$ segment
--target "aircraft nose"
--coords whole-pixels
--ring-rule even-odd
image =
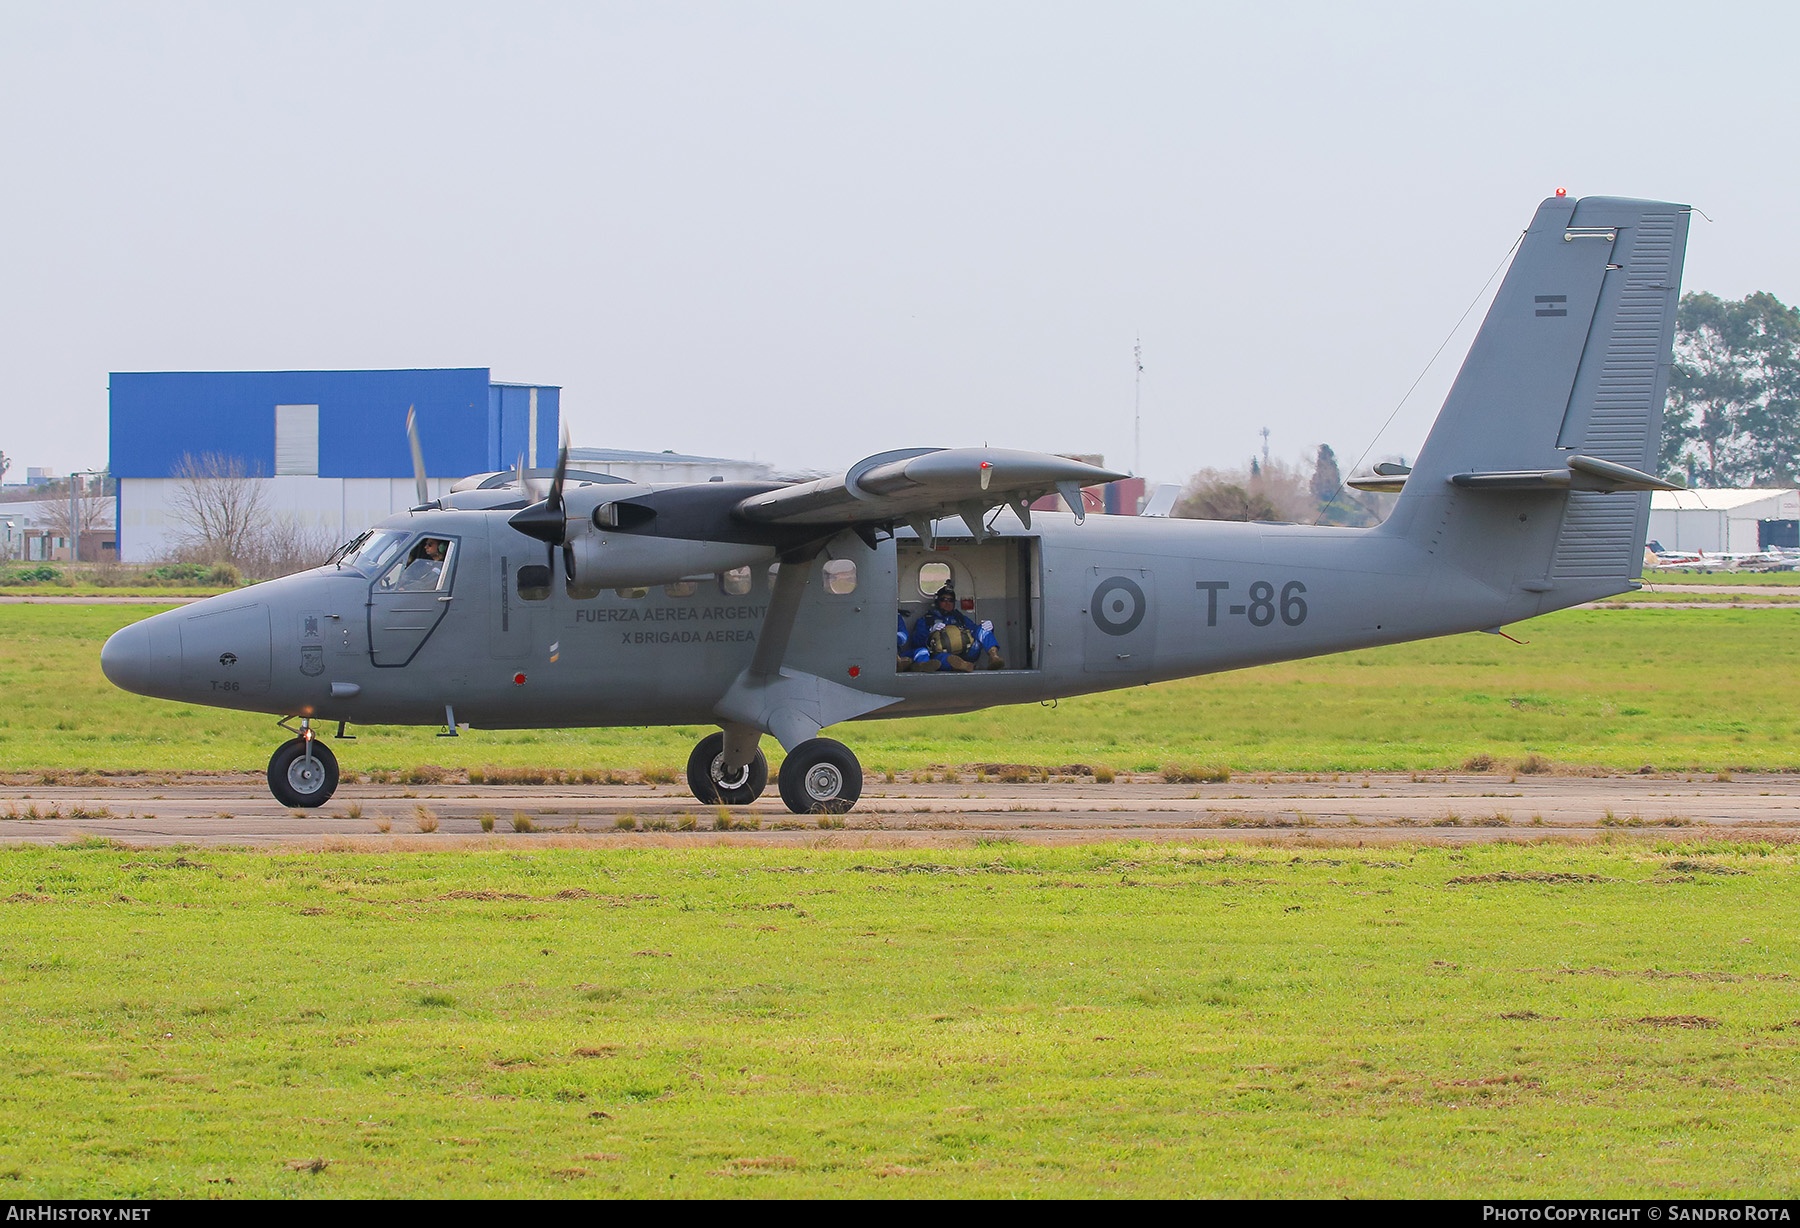
[[[145,695],[158,695],[166,692],[175,681],[165,667],[154,641],[153,619],[147,619],[121,629],[108,638],[102,649],[100,662],[103,673],[116,686],[124,690]]]
[[[103,646],[100,661],[103,674],[116,686],[124,690],[141,693],[145,688],[150,653],[149,630],[140,622],[121,629],[109,637]]]

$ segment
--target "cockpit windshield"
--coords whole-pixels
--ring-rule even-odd
[[[400,547],[411,535],[404,530],[381,530],[368,533],[348,545],[339,565],[355,568],[367,574],[373,574],[393,558]]]

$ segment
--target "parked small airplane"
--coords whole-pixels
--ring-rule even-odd
[[[1415,465],[1385,465],[1355,484],[1400,492],[1389,518],[1374,529],[1083,515],[1080,488],[1122,476],[1058,456],[989,448],[909,449],[873,455],[838,476],[795,484],[732,482],[647,487],[568,470],[566,447],[547,483],[528,473],[486,475],[430,502],[419,470],[419,506],[383,521],[323,567],[150,617],[111,636],[100,661],[115,685],[149,696],[275,714],[294,732],[268,762],[269,788],[285,805],[320,806],[334,793],[339,769],[314,722],[444,725],[444,730],[716,723],[692,751],[687,783],[702,802],[741,805],[757,799],[769,779],[760,739],[772,735],[787,752],[777,777],[782,800],[795,812],[844,812],[859,799],[863,775],[854,753],[820,731],[853,719],[967,712],[1501,625],[1637,587],[1652,490],[1674,488],[1653,476],[1690,211],[1680,204],[1559,194],[1541,203]],[[922,618],[942,584],[991,623],[1002,668],[929,672],[897,668],[895,616]],[[1452,217],[1416,222],[1447,248],[1468,240]],[[1070,513],[1031,512],[1033,499],[1060,492]]]
[[[1778,550],[1751,552],[1694,552],[1672,551],[1653,552],[1653,560],[1647,560],[1646,565],[1659,570],[1686,571],[1703,573],[1726,572],[1763,572],[1792,570],[1796,561]]]

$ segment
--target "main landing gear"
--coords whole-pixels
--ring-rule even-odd
[[[323,805],[330,799],[339,782],[339,769],[334,753],[314,737],[309,722],[303,720],[299,735],[277,748],[270,760],[267,771],[267,782],[274,797],[286,807],[311,808]]]
[[[779,771],[778,787],[784,802],[791,811],[798,814],[840,814],[849,811],[860,797],[864,777],[859,762],[849,748],[832,739],[819,737],[800,743],[788,754]]]
[[[721,732],[710,735],[699,742],[690,756],[687,766],[687,778],[690,790],[704,804],[746,805],[758,799],[766,788],[769,773],[766,758],[759,747],[752,759],[734,771],[726,767],[725,734]]]
[[[849,811],[860,797],[864,777],[858,760],[848,747],[829,738],[814,738],[800,743],[790,752],[779,770],[778,789],[787,809],[798,814],[840,814]],[[748,762],[734,771],[726,766],[725,733],[714,733],[698,742],[687,764],[687,781],[694,796],[704,804],[746,805],[758,799],[767,787],[769,773],[765,756],[759,747]]]

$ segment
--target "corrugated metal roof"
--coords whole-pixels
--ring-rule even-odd
[[[1728,489],[1657,491],[1652,494],[1652,510],[1698,510],[1729,511],[1767,500],[1775,500],[1784,495],[1794,494],[1794,488],[1770,488],[1766,489]]]
[[[749,465],[759,463],[725,458],[681,454],[668,451],[656,452],[606,448],[570,447],[570,462],[625,464]]]
[[[111,470],[119,478],[169,478],[188,457],[215,453],[241,461],[247,473],[268,475],[288,467],[277,456],[277,406],[317,406],[316,463],[306,465],[323,478],[406,478],[413,472],[405,425],[408,408],[415,407],[427,473],[451,476],[500,470],[522,454],[541,465],[555,456],[560,420],[560,389],[550,385],[494,383],[487,367],[377,370],[190,372],[111,372],[109,380]]]

